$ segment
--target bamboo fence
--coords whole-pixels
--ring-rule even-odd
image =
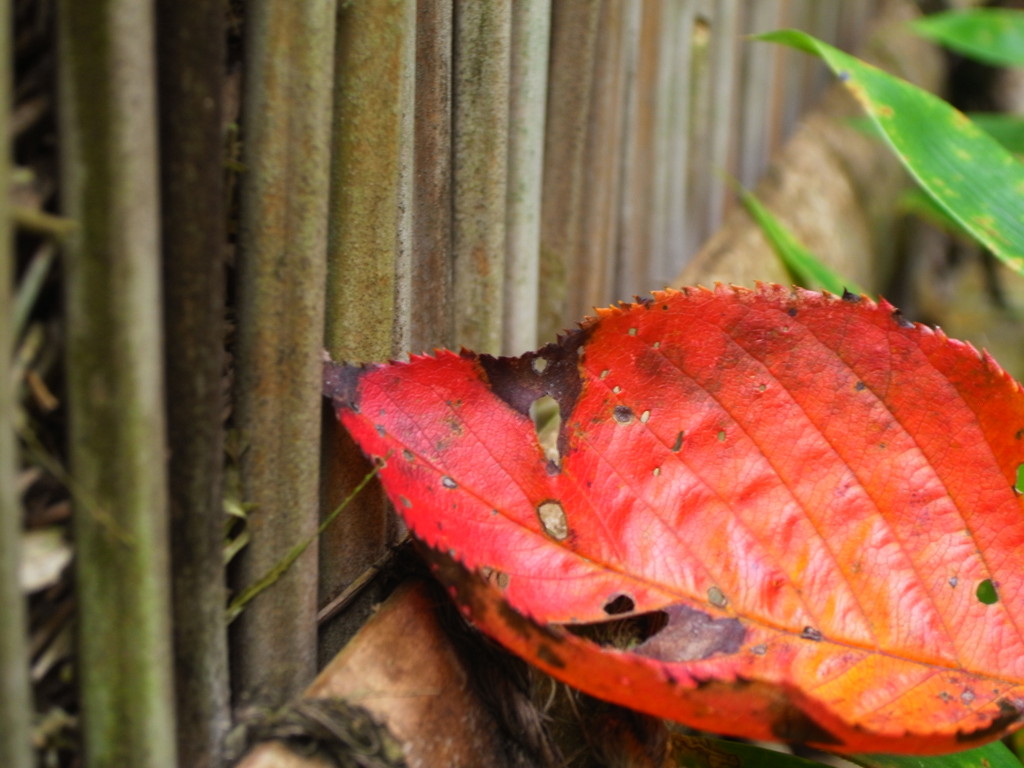
[[[352,1],[64,0],[55,5],[60,121],[60,213],[73,223],[60,244],[66,357],[61,405],[68,422],[66,487],[73,501],[77,643],[74,652],[85,766],[217,766],[223,764],[228,729],[248,709],[281,705],[299,692],[366,619],[377,596],[372,586],[349,601],[349,591],[403,533],[376,490],[366,493],[230,622],[225,600],[258,581],[315,534],[319,523],[370,469],[324,410],[320,392],[322,349],[338,360],[371,361],[456,345],[513,355],[550,340],[593,308],[667,284],[733,205],[728,176],[752,184],[826,82],[822,66],[806,57],[743,39],[751,33],[792,26],[849,49],[859,42],[878,3],[804,0],[356,0]],[[0,336],[0,713],[0,765],[22,768],[32,765],[24,599],[18,585],[17,420],[30,418],[8,363],[26,337],[11,322]],[[1,208],[0,307],[13,306],[28,289],[26,271],[12,287],[10,210]],[[226,568],[224,496],[245,512],[244,545]],[[12,8],[0,8],[0,99],[10,100]],[[324,612],[341,595],[347,610]]]

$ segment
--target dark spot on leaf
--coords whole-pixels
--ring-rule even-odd
[[[1015,434],[1015,439],[1020,440],[1024,437],[1024,429],[1019,429]]]
[[[1024,719],[1024,714],[1021,710],[1021,703],[1016,704],[1004,698],[998,700],[997,704],[1000,714],[996,716],[988,726],[975,731],[964,733],[958,733],[956,737],[957,741],[963,743],[980,742],[986,742],[996,735],[1001,735],[1014,724]]]
[[[989,605],[995,604],[999,599],[997,589],[995,583],[990,579],[985,579],[979,583],[976,592],[977,599],[984,604]]]
[[[677,434],[675,441],[671,449],[673,452],[677,452],[681,450],[684,438],[684,431],[680,430]]]
[[[634,417],[632,410],[626,406],[619,405],[614,408],[613,413],[613,418],[620,423],[630,423]]]
[[[798,310],[794,307],[790,307],[787,311],[788,316],[792,317],[796,317],[798,313]]]
[[[899,309],[895,309],[892,313],[892,317],[899,327],[906,328],[914,328],[915,324],[906,318]]]
[[[850,73],[847,71],[841,71],[837,74],[839,81],[844,82],[850,79]]]
[[[604,612],[608,615],[618,615],[631,612],[635,609],[635,604],[632,598],[625,594],[621,594],[606,602],[603,608]]]
[[[801,633],[800,637],[804,639],[810,640],[818,642],[822,641],[823,636],[820,630],[810,626],[806,626]]]
[[[543,643],[538,646],[536,655],[539,660],[548,665],[560,669],[564,669],[566,665],[564,661],[546,644]]]
[[[386,436],[386,431],[384,426],[378,424],[374,427],[379,436],[384,437]]]
[[[400,499],[401,505],[407,508],[412,508],[412,503],[408,498],[401,494]]]
[[[859,303],[863,298],[858,294],[851,292],[844,287],[842,295],[842,300],[852,303]]]
[[[414,460],[414,456],[411,451],[405,449],[402,451],[402,455],[405,460],[410,462]]]
[[[862,391],[866,388],[866,384],[862,381],[857,381],[854,387],[856,391]]]
[[[770,728],[772,735],[783,741],[826,746],[830,745],[841,746],[843,741],[815,721],[806,713],[794,706],[779,707],[783,710],[777,714],[771,723]]]
[[[958,578],[955,576],[949,578],[948,582],[951,587],[955,588],[958,584]]]
[[[458,486],[457,482],[449,476],[442,476],[441,483],[445,488],[450,489],[456,489]]]
[[[740,621],[734,618],[713,618],[707,614],[684,605],[672,605],[667,608],[668,622],[664,629],[634,649],[635,653],[660,661],[675,662],[705,659],[717,654],[733,654],[740,649],[746,636],[746,631]]]
[[[767,652],[767,646],[764,644],[759,644],[751,647],[751,652],[756,655],[765,655]]]
[[[323,367],[323,394],[332,400],[336,408],[346,408],[358,414],[357,393],[360,379],[371,369],[363,366],[344,365],[329,361],[325,361]]]
[[[530,405],[539,398],[549,394],[557,402],[562,420],[562,428],[559,432],[558,442],[559,450],[564,454],[568,448],[565,426],[571,416],[582,387],[579,365],[582,350],[590,334],[590,329],[580,329],[566,334],[553,343],[519,357],[497,357],[466,352],[465,356],[477,359],[486,376],[492,391],[513,409],[525,416],[529,416]],[[540,357],[546,362],[543,366],[536,362]]]

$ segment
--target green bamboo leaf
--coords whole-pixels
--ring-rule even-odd
[[[926,16],[913,21],[911,25],[918,33],[970,58],[997,66],[1024,66],[1024,12],[1007,9],[985,8],[960,11],[950,11]]]
[[[786,266],[801,284],[809,288],[822,288],[839,296],[846,290],[855,293],[863,293],[862,289],[854,283],[839,276],[810,251],[803,246],[784,224],[780,221],[750,192],[741,186],[737,185],[743,204],[761,228],[770,245]]]
[[[939,756],[873,755],[862,755],[848,756],[845,758],[865,768],[1021,768],[1021,762],[1002,742],[996,741],[978,748],[952,754]]]
[[[1024,190],[1024,165],[960,112],[935,96],[798,31],[783,30],[758,36],[762,40],[784,44],[821,57],[846,85],[881,130],[903,164],[938,204],[977,239],[1018,273],[1024,273],[1024,208],[1019,204]]]
[[[972,122],[995,139],[1005,148],[1009,151],[1019,155],[1024,154],[1024,116],[1001,113],[989,113],[975,112],[968,115]]]

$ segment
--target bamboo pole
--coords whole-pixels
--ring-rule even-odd
[[[169,460],[172,576],[179,765],[200,768],[219,768],[223,760],[223,740],[230,726],[223,545],[224,531],[221,484],[224,449],[222,386],[224,363],[226,209],[225,204],[221,94],[223,89],[225,52],[224,10],[222,0],[157,0],[160,114],[165,350]]]
[[[326,346],[333,359],[363,362],[389,359],[408,349],[412,298],[411,273],[413,134],[416,0],[376,1],[342,4],[338,15],[332,146],[326,328]],[[323,604],[334,598],[380,557],[392,540],[393,528],[383,494],[376,484],[323,533],[320,543],[319,601]],[[371,469],[328,408],[324,424],[321,505],[325,515],[334,509]],[[365,619],[372,606],[372,595],[321,629],[320,658],[326,663]],[[418,283],[417,290],[432,290]]]
[[[5,192],[0,198],[0,307],[6,321],[0,323],[0,613],[4,618],[0,623],[0,713],[0,764],[9,768],[30,768],[34,763],[31,745],[32,701],[29,681],[25,602],[19,579],[22,532],[22,514],[16,487],[18,465],[15,436],[15,395],[10,366],[14,342],[12,283],[14,275],[11,197]],[[10,189],[10,160],[11,66],[11,5],[10,1],[0,3],[0,145],[4,148],[0,158],[0,191]]]
[[[630,31],[627,37],[629,48],[625,53],[629,64],[625,89],[625,117],[622,152],[623,158],[615,282],[617,294],[621,296],[640,295],[657,286],[651,283],[651,228],[653,196],[655,91],[657,80],[658,35],[662,14],[661,2],[646,2],[628,5]]]
[[[626,99],[625,87],[627,63],[626,55],[630,47],[629,35],[639,30],[628,23],[630,9],[624,4],[604,3],[593,11],[599,16],[596,43],[596,50],[591,77],[591,113],[588,120],[585,168],[586,180],[582,205],[582,244],[572,282],[575,301],[570,305],[572,318],[579,318],[592,313],[595,306],[607,306],[614,298],[613,287],[620,218],[618,214],[622,179],[622,144]]]
[[[66,214],[80,224],[68,237],[65,255],[69,447],[73,486],[78,602],[78,669],[86,766],[97,767],[133,765],[165,768],[175,762],[170,646],[166,478],[160,322],[159,239],[152,5],[131,0],[75,0],[60,4],[58,20],[61,95],[62,193]]]
[[[250,542],[240,555],[237,586],[251,585],[272,569],[294,545],[313,535],[318,525],[321,383],[330,123],[335,4],[332,0],[295,0],[285,3],[263,0],[247,4],[243,143],[238,301],[238,331],[235,422],[242,444],[241,470],[244,500],[254,505],[249,517]],[[237,702],[244,704],[276,705],[296,695],[312,679],[316,662],[317,551],[310,547],[283,577],[252,601],[233,628]]]
[[[414,175],[412,278],[415,289],[411,306],[411,350],[417,352],[429,351],[435,347],[451,347],[454,343],[454,323],[452,233],[453,200],[451,163],[452,143],[452,77],[453,17],[452,0],[418,0],[416,25]]]
[[[598,6],[584,0],[565,0],[553,4],[548,94],[548,112],[545,135],[541,229],[541,282],[539,296],[539,335],[542,342],[551,341],[572,318],[572,278],[579,273],[577,266],[582,257],[583,219],[582,205],[586,183],[586,139],[593,94],[591,86],[598,32],[599,14],[593,11]]]
[[[537,321],[540,257],[540,209],[543,185],[543,157],[549,50],[551,0],[520,0],[513,5],[511,40],[511,73],[508,140],[507,257],[505,277],[503,350],[505,354],[520,354],[537,345]]]
[[[454,233],[456,342],[481,352],[499,353],[502,345],[503,283],[505,274],[508,108],[511,18],[511,0],[482,3],[475,0],[456,0],[454,19],[453,141]]]

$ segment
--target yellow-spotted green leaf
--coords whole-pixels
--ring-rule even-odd
[[[1024,12],[1007,9],[985,8],[940,13],[923,17],[912,22],[912,27],[919,33],[965,56],[996,66],[1024,66]]]
[[[969,117],[975,124],[999,142],[1004,148],[1018,155],[1024,154],[1024,116],[1001,113],[970,113]]]
[[[832,293],[841,295],[846,291],[857,294],[865,293],[857,284],[838,275],[825,264],[814,254],[803,246],[787,227],[780,221],[750,192],[741,186],[738,187],[742,202],[750,214],[758,224],[773,249],[799,283],[808,288],[822,288]]]
[[[1021,761],[1001,742],[995,741],[978,748],[941,756],[928,756],[890,755],[884,754],[851,756],[846,758],[865,768],[1021,768]]]
[[[1024,273],[1024,207],[1021,202],[1024,191],[1024,165],[994,139],[970,121],[966,116],[935,96],[797,30],[783,30],[762,35],[757,39],[784,44],[821,57],[846,85],[881,130],[903,164],[939,205],[985,246],[1017,272]]]

